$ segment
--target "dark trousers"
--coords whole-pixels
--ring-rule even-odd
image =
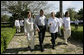
[[[51,36],[52,40],[51,38],[52,46],[53,48],[55,45],[55,41],[57,37],[57,33],[51,33]]]
[[[38,26],[40,30],[40,32],[38,32],[39,38],[39,42],[41,50],[43,50],[44,46],[43,48],[43,40],[44,40],[46,27],[44,26]]]
[[[25,31],[24,30],[24,26],[21,26],[21,32]]]

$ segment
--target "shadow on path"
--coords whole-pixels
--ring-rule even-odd
[[[2,53],[15,53],[16,54],[21,51],[30,51],[30,48],[28,47],[23,47],[19,48],[13,48],[7,49]],[[52,44],[51,46],[50,43],[46,43],[44,46],[44,50],[46,48],[50,49],[48,48],[52,48]],[[40,51],[40,46],[39,45],[35,45],[35,47],[34,51]],[[59,42],[59,43],[54,46],[62,45],[64,43]]]

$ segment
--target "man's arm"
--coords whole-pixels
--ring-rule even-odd
[[[51,21],[49,17],[48,22],[48,24],[49,28],[52,23],[49,21]]]

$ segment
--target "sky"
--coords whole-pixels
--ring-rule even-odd
[[[63,1],[63,12],[64,14],[67,10],[67,8],[75,8],[75,11],[77,11],[81,9],[82,7],[83,9],[83,1]],[[55,11],[54,12],[60,11],[59,10],[59,1],[48,1],[48,4],[46,4],[52,6],[49,8],[49,12]]]
[[[75,8],[75,11],[79,12],[77,11],[80,10],[82,7],[83,9],[83,1],[63,1],[63,12],[64,14],[67,10],[67,8]],[[59,11],[59,1],[48,1],[48,4],[47,5],[51,7],[47,9],[48,10],[44,12],[47,14],[48,13],[51,13],[53,10],[55,13]],[[9,14],[8,12],[7,15],[11,16],[10,12]]]

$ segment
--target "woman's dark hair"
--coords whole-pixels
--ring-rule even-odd
[[[69,14],[69,11],[67,11],[66,10],[65,15],[66,18],[67,14]]]
[[[62,17],[61,12],[58,12],[54,15],[58,18]]]
[[[31,11],[27,11],[27,14],[31,13]]]
[[[42,8],[40,11],[41,12],[42,11],[43,12]]]
[[[58,17],[61,17],[62,16],[60,12],[59,13]]]

